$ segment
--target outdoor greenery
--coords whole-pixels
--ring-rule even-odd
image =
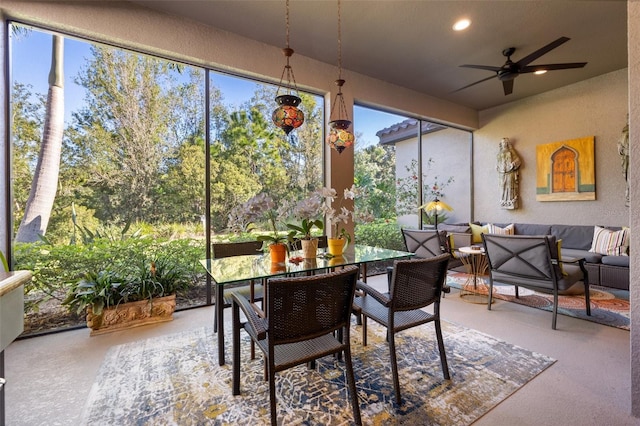
[[[203,285],[205,272],[198,261],[205,257],[205,194],[206,154],[205,125],[210,122],[210,229],[218,242],[261,238],[267,241],[291,235],[306,237],[323,229],[322,218],[337,218],[326,226],[344,222],[343,211],[302,213],[295,206],[323,187],[323,98],[300,92],[306,124],[288,136],[274,126],[270,119],[276,87],[259,83],[252,97],[240,105],[226,104],[222,90],[211,84],[209,99],[205,99],[205,73],[203,69],[93,43],[88,56],[73,79],[84,90],[84,100],[63,129],[56,194],[48,223],[36,242],[16,239],[11,259],[16,269],[30,269],[35,278],[25,287],[27,311],[36,311],[43,302],[54,300],[78,310],[92,303],[96,308],[138,298],[152,297],[174,285],[179,289]],[[391,146],[372,145],[355,151],[355,193],[348,193],[356,208],[348,217],[356,222],[355,235],[357,243],[400,249],[404,248],[396,219],[396,206],[408,209],[415,204],[417,188],[395,180],[395,149]],[[36,202],[30,197],[43,142],[42,133],[52,101],[28,83],[15,79],[11,92],[12,126],[13,225],[16,235],[30,204]],[[241,216],[238,208],[260,194],[268,194],[270,209],[280,208],[278,222],[271,216]],[[441,192],[452,179],[440,184],[436,176],[435,184]],[[204,103],[209,103],[210,117],[205,117]]]
[[[27,311],[38,310],[39,304],[52,299],[62,303],[67,296],[70,289],[74,289],[80,281],[88,275],[119,276],[122,281],[135,282],[136,279],[142,279],[147,271],[151,269],[151,261],[155,263],[162,276],[167,277],[169,270],[176,279],[174,285],[163,278],[158,282],[165,287],[172,285],[182,286],[184,284],[194,285],[201,281],[204,272],[198,261],[204,257],[203,241],[184,239],[171,240],[149,237],[133,237],[117,240],[101,237],[84,244],[51,244],[43,242],[39,243],[16,243],[15,248],[15,261],[21,268],[33,271],[33,278],[25,287],[25,303]]]

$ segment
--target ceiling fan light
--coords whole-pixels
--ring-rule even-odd
[[[471,22],[468,18],[464,18],[455,22],[453,26],[452,27],[454,31],[462,31],[466,29],[470,26]]]
[[[541,75],[546,73],[548,71],[546,70],[537,70],[539,71],[535,71],[534,74],[537,75]]]

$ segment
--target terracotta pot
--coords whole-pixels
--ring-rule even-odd
[[[328,238],[328,250],[331,255],[336,256],[341,256],[346,248],[348,244],[348,240],[344,238]]]
[[[273,244],[269,246],[270,254],[272,263],[284,263],[286,259],[286,245],[281,243],[276,243],[278,244]]]
[[[301,240],[301,245],[303,258],[308,259],[316,258],[317,254],[318,238],[313,238],[308,240],[305,239]]]
[[[272,274],[280,273],[282,272],[286,272],[286,265],[283,263],[273,263],[272,261],[271,265],[271,269],[270,270]]]

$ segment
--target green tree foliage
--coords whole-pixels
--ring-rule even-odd
[[[37,161],[43,121],[45,100],[43,95],[32,95],[32,86],[15,82],[12,93],[12,127],[13,145],[12,170],[14,206],[13,210],[14,224],[17,232],[17,225],[21,222],[23,215]]]
[[[86,201],[100,219],[109,222],[130,223],[150,216],[163,192],[159,187],[162,175],[166,173],[169,167],[168,159],[175,158],[185,136],[174,123],[181,123],[176,111],[181,111],[181,92],[176,89],[176,72],[169,62],[159,59],[115,49],[102,47],[92,47],[93,55],[76,80],[87,89],[85,108],[73,116],[77,121],[76,136],[72,153],[81,158],[81,163],[87,172],[85,184],[92,189]]]
[[[379,219],[396,218],[396,210],[395,199],[396,195],[395,174],[395,149],[391,146],[372,145],[361,150],[357,150],[354,157],[355,166],[354,173],[354,180],[356,185],[363,192],[363,196],[356,199],[356,214],[360,217],[367,216]]]

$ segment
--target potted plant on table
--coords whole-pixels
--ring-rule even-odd
[[[71,311],[86,312],[87,324],[93,335],[159,322],[170,321],[176,305],[176,293],[187,289],[190,282],[188,273],[167,258],[156,258],[152,260],[140,261],[129,270],[116,271],[114,266],[97,271],[89,271],[71,287],[63,303]]]
[[[333,233],[333,237],[328,239],[329,253],[334,256],[340,256],[351,241],[351,236],[344,226],[354,218],[354,212],[343,205],[346,200],[354,200],[357,194],[357,190],[354,184],[349,188],[345,188],[343,195],[340,199],[337,207],[333,207],[338,196],[337,191],[333,188],[322,188],[322,195],[325,201],[322,207],[322,210],[326,217],[328,222],[332,228]]]
[[[314,191],[309,197],[298,202],[293,209],[293,216],[301,221],[295,224],[291,223],[287,223],[287,227],[291,230],[288,237],[290,242],[294,242],[294,238],[299,238],[304,259],[311,259],[316,257],[318,244],[318,239],[312,236],[313,227],[323,230],[323,222],[319,217],[322,211],[323,199],[321,191]]]
[[[276,209],[275,203],[271,197],[264,193],[260,193],[234,209],[230,216],[229,227],[233,228],[236,222],[248,223],[253,224],[260,220],[266,220],[271,230],[266,234],[258,235],[256,239],[263,242],[263,250],[269,250],[271,257],[272,263],[284,263],[288,250],[288,234],[278,230],[277,223],[278,219],[282,217],[287,207],[283,205],[280,209]],[[255,229],[255,226],[251,226],[249,230]]]

